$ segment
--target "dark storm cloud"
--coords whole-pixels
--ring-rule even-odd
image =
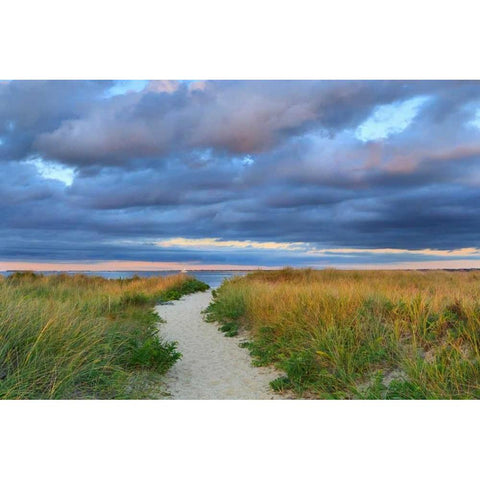
[[[0,187],[2,195],[0,207],[0,259],[57,260],[99,260],[103,259],[255,264],[338,264],[432,259],[430,255],[384,254],[306,254],[307,249],[454,249],[479,247],[480,126],[475,123],[480,107],[480,82],[288,82],[162,82],[150,84],[144,91],[109,97],[110,82],[12,82],[0,84]],[[311,246],[299,251],[276,248],[165,248],[154,242],[171,237],[202,238],[265,242],[302,242]],[[425,99],[412,119],[402,123],[402,103],[413,98]],[[368,141],[362,141],[356,133],[360,125],[373,118]],[[73,169],[71,186],[62,181],[62,165]],[[377,109],[383,105],[391,105],[393,120]],[[398,122],[386,134],[381,128],[389,122]]]
[[[0,83],[0,136],[3,142],[0,151],[0,159],[20,159],[37,152],[33,145],[39,135],[56,130],[65,120],[79,117],[87,111],[90,105],[97,102],[113,82],[105,81],[96,82],[88,81],[13,81]]]
[[[257,153],[273,147],[278,143],[314,129],[321,129],[327,135],[334,135],[337,130],[354,126],[367,116],[376,105],[406,98],[418,91],[424,91],[425,87],[405,82],[351,82],[274,81],[270,82],[208,82],[204,89],[191,91],[187,85],[181,83],[174,92],[151,92],[115,97],[92,108],[86,116],[66,120],[56,129],[39,135],[35,147],[45,155],[79,166],[92,164],[111,165],[128,162],[135,158],[160,158],[173,152],[177,153],[196,148],[212,148],[219,152],[227,152],[231,154]]]

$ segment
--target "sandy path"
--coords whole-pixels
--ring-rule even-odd
[[[186,296],[170,305],[158,305],[155,310],[166,323],[160,324],[160,331],[163,338],[178,342],[178,349],[184,356],[169,371],[165,377],[166,387],[172,399],[268,399],[279,398],[269,387],[269,382],[279,375],[273,369],[253,367],[247,350],[237,345],[245,339],[237,337],[229,338],[218,331],[218,325],[204,322],[202,312],[211,301],[211,292],[207,291]]]

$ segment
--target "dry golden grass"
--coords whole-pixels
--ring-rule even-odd
[[[480,272],[414,271],[347,271],[325,270],[321,271],[285,269],[281,271],[259,272],[225,282],[217,292],[215,301],[209,309],[210,319],[223,322],[223,331],[234,333],[239,325],[250,329],[253,340],[248,346],[258,364],[273,363],[285,371],[286,376],[274,382],[273,387],[280,389],[293,389],[300,394],[307,393],[324,398],[480,398]]]

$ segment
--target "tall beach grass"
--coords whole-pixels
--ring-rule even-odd
[[[285,373],[271,384],[276,390],[293,390],[299,396],[319,398],[451,399],[480,398],[480,272],[414,271],[347,271],[325,270],[321,271],[285,269],[280,271],[258,272],[226,281],[215,293],[214,301],[208,309],[208,320],[220,322],[225,333],[232,336],[240,329],[249,330],[252,341],[246,343],[257,365],[273,364]]]
[[[61,275],[44,276],[26,272],[0,278],[0,399],[144,398],[153,392],[147,388],[149,375],[163,374],[180,356],[173,343],[163,341],[158,337],[157,324],[160,319],[151,309],[157,301],[178,298],[184,294],[208,288],[206,284],[184,275],[112,280],[82,275]]]

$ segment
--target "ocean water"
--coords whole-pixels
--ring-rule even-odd
[[[130,278],[136,275],[142,277],[163,276],[167,276],[179,273],[181,271],[176,270],[174,271],[112,271],[78,272],[72,271],[63,273],[73,274],[78,273],[95,276],[101,276],[108,279]],[[242,276],[249,272],[241,271],[190,271],[186,274],[193,276],[199,280],[205,282],[213,289],[217,288],[220,286],[224,279],[236,276]],[[62,272],[36,272],[46,275],[51,275]],[[0,272],[0,274],[7,275],[7,276],[13,272]]]

